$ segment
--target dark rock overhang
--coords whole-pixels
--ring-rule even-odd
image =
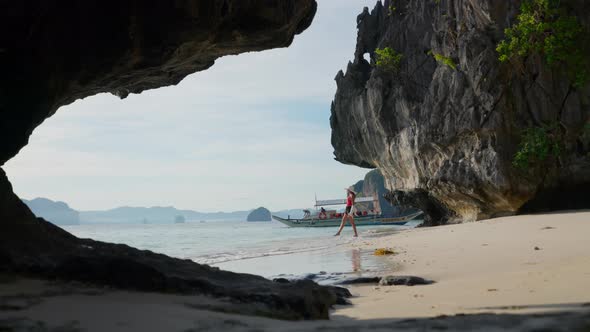
[[[3,1],[0,5],[0,104],[0,167],[25,145],[34,129],[61,106],[91,95],[107,92],[124,98],[130,93],[139,93],[145,90],[176,84],[189,74],[209,68],[218,57],[291,45],[294,36],[305,30],[312,22],[317,6],[315,0],[288,0],[284,1],[236,0],[116,1],[112,0],[62,1],[35,1]]]

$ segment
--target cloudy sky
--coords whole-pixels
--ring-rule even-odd
[[[189,76],[178,85],[133,95],[124,100],[105,94],[84,99],[62,108],[35,131],[28,146],[4,166],[17,194],[24,198],[44,197],[64,201],[79,210],[106,209],[121,206],[170,206],[201,211],[244,210],[262,205],[274,210],[312,206],[315,193],[320,199],[344,196],[343,188],[361,179],[368,170],[341,164],[333,160],[333,149],[330,143],[330,104],[336,89],[334,77],[352,59],[356,38],[356,17],[365,6],[373,7],[375,0],[319,0],[318,12],[312,26],[296,38],[292,47],[220,58],[211,69]]]

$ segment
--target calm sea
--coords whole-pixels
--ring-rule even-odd
[[[280,276],[289,277],[300,277],[315,274],[317,282],[328,283],[353,275],[357,276],[376,275],[392,269],[391,260],[374,256],[371,252],[364,252],[354,248],[353,242],[413,227],[420,222],[413,222],[406,226],[375,226],[359,227],[359,238],[352,238],[352,231],[350,227],[345,228],[341,237],[333,237],[337,228],[290,228],[277,222],[251,222],[218,221],[214,222],[190,222],[179,224],[89,224],[63,227],[68,231],[79,237],[124,244],[180,258],[187,258],[199,263],[215,266],[231,271],[256,274],[271,278]]]

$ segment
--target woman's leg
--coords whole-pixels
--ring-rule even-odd
[[[354,233],[354,237],[358,237],[358,235],[354,219],[353,215],[350,215],[350,222],[352,226]]]
[[[335,236],[339,236],[341,232],[344,227],[346,222],[347,215],[346,212],[343,216],[340,226],[336,234],[333,235]]]

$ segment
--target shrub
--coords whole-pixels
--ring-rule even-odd
[[[401,61],[403,58],[403,54],[396,52],[393,48],[388,47],[381,49],[377,48],[375,51],[376,55],[376,66],[381,69],[390,72],[397,72],[399,69]]]
[[[457,69],[457,67],[455,63],[451,57],[448,57],[441,54],[435,53],[433,53],[433,55],[436,61],[442,63],[455,70]]]
[[[552,126],[535,127],[531,127],[524,130],[521,136],[521,141],[519,145],[519,148],[513,159],[512,163],[514,167],[524,170],[526,170],[534,166],[538,166],[544,163],[549,157],[557,158],[561,153],[561,135],[559,135],[558,125],[550,125]]]
[[[560,0],[524,0],[521,6],[520,12],[516,19],[516,24],[509,28],[505,29],[505,39],[500,42],[496,48],[501,62],[519,60],[531,54],[536,53],[542,55],[549,65],[565,64],[575,87],[582,87],[587,83],[590,77],[590,64],[583,51],[584,39],[584,30],[576,17],[567,15],[565,9],[560,7]]]

